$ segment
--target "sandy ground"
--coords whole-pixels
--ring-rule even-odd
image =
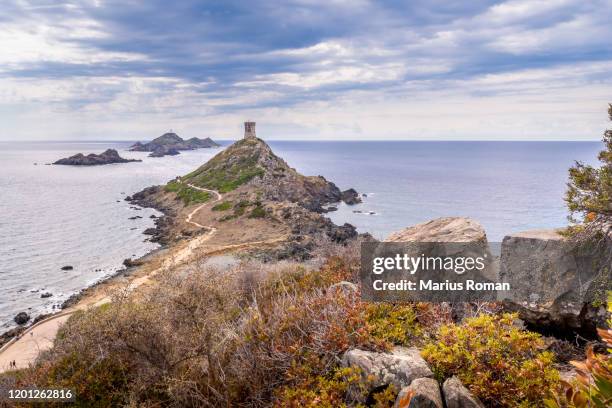
[[[251,220],[222,225],[215,222],[210,207],[223,198],[217,191],[205,189],[190,185],[190,187],[203,191],[207,191],[215,195],[215,199],[202,204],[185,214],[184,223],[192,228],[207,231],[187,241],[182,241],[165,251],[161,251],[150,259],[129,276],[118,277],[88,291],[78,303],[57,314],[37,323],[25,331],[18,337],[0,348],[0,373],[12,369],[11,362],[15,362],[16,369],[28,367],[41,352],[50,349],[59,329],[76,311],[98,306],[111,301],[110,293],[118,289],[127,287],[131,290],[150,284],[159,273],[187,262],[195,256],[199,257],[261,246],[274,245],[287,239],[286,231],[259,221]],[[201,224],[212,220],[211,224]]]

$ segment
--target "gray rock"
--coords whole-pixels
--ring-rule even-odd
[[[351,188],[341,192],[341,200],[347,204],[348,205],[354,205],[362,202],[361,198],[355,189]]]
[[[472,396],[468,389],[464,387],[460,380],[456,377],[452,377],[445,381],[442,388],[446,406],[446,408],[484,408],[484,406],[476,397]]]
[[[15,323],[22,325],[26,323],[30,320],[30,316],[25,312],[19,312],[14,318]]]
[[[399,394],[394,405],[394,408],[444,408],[439,386],[436,380],[429,378],[420,378],[413,381],[409,386],[402,389]]]
[[[342,365],[345,367],[357,367],[361,369],[361,374],[369,392],[393,384],[397,389],[401,389],[411,384],[415,379],[426,377],[433,377],[433,373],[416,348],[395,347],[390,353],[383,353],[354,349],[347,351],[342,358]]]
[[[383,280],[389,282],[399,282],[405,279],[417,284],[417,289],[412,291],[377,291],[372,289],[374,280],[380,279],[379,275],[369,274],[363,275],[362,292],[364,299],[379,301],[409,301],[452,302],[493,301],[497,300],[497,293],[493,291],[476,291],[462,290],[450,291],[419,290],[418,286],[423,277],[442,284],[466,285],[467,281],[494,283],[498,281],[498,260],[492,255],[485,231],[481,225],[472,219],[463,217],[444,217],[403,229],[388,236],[382,244],[369,246],[368,253],[381,257],[394,257],[397,253],[416,258],[424,256],[430,258],[479,259],[484,263],[481,268],[466,269],[456,273],[451,269],[446,269],[440,266],[427,269],[420,267],[416,274],[409,276],[404,270],[396,269],[386,271]]]
[[[501,281],[511,284],[511,289],[504,298],[504,304],[509,310],[518,311],[521,319],[532,325],[554,327],[561,330],[574,330],[594,332],[595,327],[605,325],[606,316],[604,294],[611,289],[612,269],[606,261],[607,257],[597,250],[576,247],[556,230],[533,230],[506,236],[502,242],[500,277]],[[593,305],[599,297],[602,307]]]
[[[354,283],[346,281],[341,281],[330,286],[328,289],[327,293],[332,295],[337,293],[340,292],[348,294],[356,294],[358,291],[358,287]]]
[[[481,225],[477,222],[469,218],[463,217],[446,217],[436,219],[401,230],[390,235],[384,240],[387,242],[480,242],[487,243],[486,233]]]

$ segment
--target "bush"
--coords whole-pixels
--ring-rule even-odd
[[[396,305],[388,303],[374,303],[366,306],[365,313],[365,320],[370,334],[376,338],[395,344],[407,346],[414,342],[415,337],[420,336],[422,331],[416,320],[417,316],[413,305]]]
[[[267,215],[265,209],[259,204],[252,209],[248,217],[249,218],[263,218]]]
[[[373,350],[387,350],[391,345],[369,331],[365,322],[366,308],[358,294],[345,291],[328,292],[329,285],[353,277],[357,266],[336,256],[313,271],[293,262],[269,265],[252,262],[227,271],[200,269],[197,262],[188,276],[168,272],[159,276],[158,283],[133,296],[128,296],[129,291],[116,293],[112,303],[73,315],[61,330],[52,349],[42,355],[33,367],[0,377],[0,384],[8,381],[21,386],[58,387],[69,385],[78,391],[80,406],[174,406],[189,407],[212,406],[264,406],[308,403],[350,401],[346,391],[353,381],[339,366],[340,356],[349,348],[356,347]],[[377,398],[382,401],[392,399],[392,392],[387,390]],[[318,386],[319,390],[308,391],[309,385]]]
[[[231,207],[232,209],[232,202],[230,201],[225,201],[212,207],[212,211],[225,211],[230,209]]]
[[[164,191],[169,192],[173,192],[177,194],[177,198],[181,199],[185,205],[188,205],[198,203],[205,203],[211,198],[211,194],[205,191],[194,189],[180,182],[175,181],[171,181],[164,186]]]
[[[572,365],[576,368],[577,374],[577,380],[572,384],[563,381],[556,393],[549,399],[545,401],[547,408],[560,408],[564,407],[573,408],[609,408],[612,404],[612,329],[598,329],[598,333],[607,347],[607,354],[595,354],[592,347],[588,347],[586,361],[582,362],[572,361]],[[608,292],[608,310],[610,317],[607,324],[612,327],[612,292]]]
[[[543,350],[544,343],[540,335],[522,330],[512,325],[517,316],[513,314],[497,315],[484,315],[467,319],[462,325],[450,324],[441,327],[438,340],[427,345],[422,352],[423,357],[430,363],[438,380],[442,381],[450,376],[457,376],[470,391],[487,405],[505,407],[528,406],[540,404],[544,399],[559,383],[559,374],[553,367],[553,354]]]

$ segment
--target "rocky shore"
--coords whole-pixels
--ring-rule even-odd
[[[84,155],[81,153],[65,158],[58,160],[52,164],[57,165],[64,165],[87,166],[104,165],[117,163],[140,162],[143,160],[133,159],[126,159],[119,156],[118,152],[114,149],[108,149],[100,154],[93,154]]]

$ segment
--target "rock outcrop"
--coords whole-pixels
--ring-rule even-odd
[[[604,327],[607,314],[605,308],[606,291],[611,290],[611,266],[606,255],[606,249],[601,250],[594,247],[574,245],[556,230],[535,230],[505,236],[502,244],[500,278],[504,282],[510,283],[512,290],[507,295],[504,301],[507,308],[519,312],[521,319],[533,326],[594,333],[595,326]],[[612,243],[608,240],[608,252]]]
[[[357,204],[362,202],[362,200],[358,193],[355,189],[351,188],[341,192],[341,196],[340,197],[342,201],[349,205],[352,205]]]
[[[465,387],[457,377],[451,377],[445,381],[442,387],[446,408],[484,408],[484,405],[475,397]]]
[[[30,316],[25,312],[19,312],[14,318],[15,323],[22,325],[26,323],[30,320]]]
[[[138,142],[130,147],[130,151],[137,151],[152,152],[149,157],[162,157],[166,155],[176,155],[182,150],[192,150],[202,148],[208,148],[217,147],[221,146],[209,138],[201,139],[195,137],[187,140],[183,139],[175,133],[169,132],[147,143],[142,143]]]
[[[89,154],[85,156],[81,153],[65,158],[56,161],[52,164],[59,165],[65,165],[88,166],[101,165],[117,163],[140,162],[142,160],[132,159],[127,159],[120,157],[117,151],[113,149],[108,149],[100,154]]]
[[[480,259],[482,266],[466,268],[457,272],[453,269],[434,262],[428,267],[420,266],[409,273],[401,269],[393,269],[385,271],[384,278],[386,282],[410,282],[415,285],[412,291],[382,291],[374,289],[374,283],[380,276],[372,273],[362,274],[362,293],[365,299],[376,301],[416,301],[461,303],[476,301],[495,301],[498,295],[494,290],[486,291],[471,290],[467,288],[467,282],[489,283],[494,284],[498,281],[498,262],[490,250],[485,231],[481,225],[472,219],[463,217],[444,217],[410,227],[390,235],[381,243],[373,243],[362,247],[364,255],[380,257],[394,257],[400,254],[411,258],[452,259],[459,261]],[[465,290],[427,290],[420,286],[423,281],[435,282],[435,284],[461,286]],[[459,314],[459,307],[455,309]]]
[[[394,408],[444,408],[439,386],[436,380],[429,378],[420,378],[415,380],[407,387],[401,390],[397,398]]]
[[[381,353],[355,349],[350,350],[345,353],[342,359],[342,365],[345,367],[355,367],[359,368],[365,385],[371,393],[379,389],[393,384],[397,389],[401,389],[411,384],[416,379],[427,377],[433,377],[433,373],[416,348],[395,347],[391,353]]]
[[[384,242],[481,242],[487,245],[487,240],[485,231],[479,223],[469,218],[463,217],[444,217],[406,228],[400,231],[393,233],[386,238]]]

